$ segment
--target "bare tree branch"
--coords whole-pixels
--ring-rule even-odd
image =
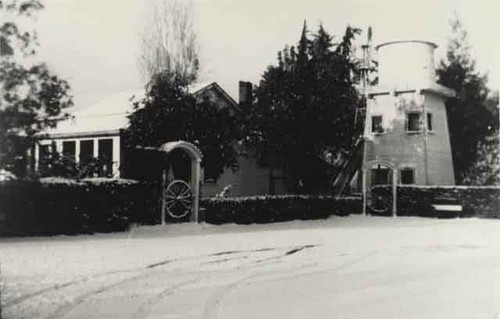
[[[199,49],[193,23],[193,5],[191,1],[187,0],[158,0],[152,4],[151,12],[147,22],[140,36],[140,53],[138,59],[139,68],[143,78],[147,81],[159,73],[166,72],[180,76],[188,81],[188,83],[193,82],[197,77],[199,66]]]

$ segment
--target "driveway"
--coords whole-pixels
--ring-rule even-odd
[[[127,233],[101,234],[92,236],[2,239],[0,243],[3,318],[299,318],[500,318],[500,221],[473,219],[442,220],[418,218],[391,218],[351,216],[318,221],[302,221],[264,225],[228,225],[220,226],[187,224],[136,228]]]

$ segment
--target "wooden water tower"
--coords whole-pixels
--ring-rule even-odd
[[[365,94],[367,99],[364,135],[363,164],[363,172],[364,188],[382,184],[451,185],[455,184],[445,103],[446,99],[454,95],[453,91],[436,83],[435,79],[434,56],[435,44],[427,41],[405,40],[384,43],[376,46],[378,65],[378,84],[366,87]]]

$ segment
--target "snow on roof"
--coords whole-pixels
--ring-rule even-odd
[[[194,94],[198,92],[212,84],[216,82],[210,81],[212,82],[201,82],[192,84],[188,86],[188,91],[192,94]]]
[[[145,89],[136,89],[117,93],[94,104],[84,108],[77,108],[70,112],[71,118],[58,122],[57,127],[46,131],[49,136],[58,136],[71,135],[81,133],[85,133],[109,131],[116,131],[124,128],[128,125],[128,120],[127,116],[134,111],[134,102],[140,101],[145,95]],[[211,82],[200,82],[189,86],[188,89],[191,94],[195,94],[200,91],[216,82]]]
[[[134,90],[123,91],[116,94],[110,96],[91,105],[77,110],[72,114],[76,117],[84,117],[108,114],[127,113],[133,111],[133,103],[138,101],[144,97],[145,93],[145,89],[136,89]]]

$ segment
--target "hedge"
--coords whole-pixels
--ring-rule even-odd
[[[36,181],[12,181],[0,183],[0,235],[38,235],[71,234],[114,231],[126,229],[129,224],[137,222],[146,223],[152,223],[157,222],[155,213],[157,201],[149,185],[130,180],[108,179],[90,179],[78,181],[58,178],[47,178]]]
[[[0,183],[0,236],[31,235],[75,234],[125,230],[131,223],[148,224],[160,223],[158,187],[153,184],[141,183],[131,180],[109,179],[88,179],[79,181],[56,178],[48,178],[35,181],[16,180]],[[202,220],[214,224],[235,223],[240,224],[263,223],[325,218],[331,215],[343,216],[362,212],[362,200],[358,197],[307,196],[303,195],[284,195],[282,196],[262,196],[227,198],[203,198],[200,203]],[[430,186],[398,186],[398,216],[409,216],[440,217],[431,205],[443,200],[451,200],[463,206],[463,211],[455,216],[460,217],[473,217],[500,218],[500,187]],[[390,193],[390,187],[380,187],[380,191]]]
[[[360,198],[356,197],[309,196],[299,195],[285,195],[281,196],[264,196],[217,198],[203,198],[200,205],[204,209],[203,214],[206,222],[214,224],[234,223],[239,224],[266,223],[296,220],[321,219],[333,215],[344,216],[355,213],[361,213],[362,210]]]
[[[156,224],[160,222],[159,194],[155,185],[128,180],[102,178],[78,180],[59,178],[45,178],[35,181],[16,180],[0,183],[0,236],[74,234],[125,230],[131,223],[148,224]],[[361,212],[361,201],[357,198],[340,198],[320,196],[285,195],[287,196],[260,196],[240,198],[223,198],[203,199],[200,204],[203,221],[214,224],[231,223],[245,224],[277,222],[298,219],[312,219],[325,218],[333,214],[342,215]]]
[[[448,214],[448,217],[470,217],[493,218],[500,218],[500,186],[405,186],[399,185],[397,188],[397,212],[398,216],[442,217],[443,214],[434,210],[432,205],[444,202],[454,202],[462,206],[462,211],[454,214]],[[386,195],[391,192],[390,187],[378,187],[378,190],[384,192]]]

